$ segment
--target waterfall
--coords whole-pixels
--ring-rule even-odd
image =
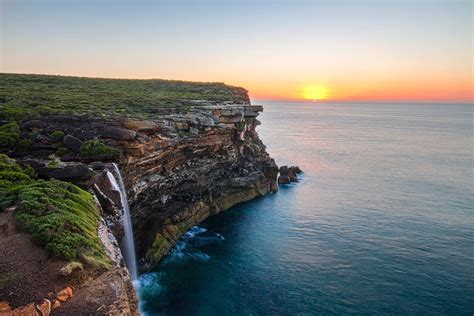
[[[125,188],[121,174],[119,169],[117,165],[113,162],[113,166],[115,173],[116,177],[112,173],[108,172],[107,173],[112,185],[116,191],[120,192],[120,196],[121,202],[123,209],[123,214],[122,218],[124,230],[124,236],[121,243],[121,247],[127,267],[131,275],[133,281],[136,279],[138,274],[137,271],[136,255],[135,251],[134,238],[130,212]]]

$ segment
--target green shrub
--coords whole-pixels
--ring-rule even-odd
[[[97,229],[99,222],[99,214],[91,194],[70,183],[54,180],[37,180],[35,173],[31,167],[22,168],[12,159],[5,155],[0,155],[0,206],[2,210],[14,204],[18,204],[18,209],[15,216],[20,229],[30,234],[34,242],[45,249],[54,256],[73,261],[81,260],[97,267],[108,267],[110,263],[105,254],[97,233]]]
[[[42,115],[61,114],[85,114],[90,116],[110,118],[118,114],[122,116],[142,118],[156,118],[164,114],[177,113],[186,113],[193,106],[205,105],[205,102],[196,102],[196,100],[207,101],[217,103],[223,102],[248,103],[249,99],[245,89],[229,86],[222,83],[173,81],[169,80],[136,80],[87,78],[41,75],[7,74],[3,72],[0,76],[0,118],[11,120],[21,120],[27,118],[34,118]]]
[[[109,154],[113,154],[117,153],[117,150],[105,144],[99,140],[97,139],[92,139],[94,140],[89,140],[84,142],[80,148],[80,152],[81,156],[85,157],[94,155]]]
[[[57,150],[55,154],[56,155],[60,157],[61,157],[69,153],[69,151],[65,146],[61,144],[62,145],[59,145]]]
[[[64,132],[59,130],[57,130],[50,133],[50,136],[56,139],[61,140],[64,136]]]
[[[57,159],[53,159],[55,160],[50,160],[52,161],[48,162],[47,167],[50,168],[59,168],[60,164],[59,166],[59,161]]]
[[[33,143],[31,139],[22,139],[17,143],[16,148],[21,151],[28,151],[32,144]]]
[[[20,129],[18,123],[14,121],[7,123],[0,126],[0,147],[5,148],[10,148],[15,146],[19,140],[20,138]]]

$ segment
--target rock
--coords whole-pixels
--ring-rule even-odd
[[[45,167],[46,165],[45,163],[41,161],[36,159],[27,158],[25,159],[17,160],[19,164],[20,164],[23,166],[31,166],[32,168],[36,168]]]
[[[112,172],[109,176],[108,171],[104,171],[99,174],[95,179],[95,183],[100,190],[106,197],[112,201],[114,205],[111,205],[111,207],[118,207],[122,208],[121,201],[120,192],[115,189],[111,181],[112,181],[111,177],[113,177],[113,176]],[[101,203],[102,205],[102,201],[100,201]]]
[[[288,168],[287,166],[281,166],[279,170],[280,175],[278,179],[278,183],[281,184],[287,184],[291,182],[295,182],[298,181],[297,176],[297,174],[303,173],[302,172],[300,168],[296,166],[292,166]]]
[[[219,119],[221,123],[237,123],[242,121],[243,120],[243,116],[241,115],[237,115],[235,116],[221,116]]]
[[[52,308],[50,309],[55,309],[59,307],[60,307],[61,304],[59,300],[54,300],[52,303]]]
[[[248,111],[257,112],[262,112],[263,110],[263,106],[261,105],[247,105],[243,107],[245,108],[244,109]]]
[[[35,308],[34,303],[32,303],[25,306],[19,307],[13,310],[11,313],[12,316],[39,316],[39,315]]]
[[[81,130],[75,135],[79,140],[84,141],[94,139],[98,137],[99,135],[98,133],[92,130]]]
[[[66,290],[67,295],[70,297],[74,296],[73,295],[73,291],[71,287],[67,287]]]
[[[147,134],[153,134],[157,129],[157,125],[154,123],[149,121],[135,120],[131,119],[127,119],[121,122],[124,127],[131,130]]]
[[[47,299],[44,299],[43,303],[39,305],[36,305],[36,307],[40,312],[42,316],[49,316],[51,309],[52,304],[50,303],[52,302]]]
[[[69,275],[73,272],[78,269],[82,271],[83,270],[83,266],[82,263],[74,261],[72,261],[70,262],[60,269],[59,273],[64,276],[68,276]]]
[[[61,302],[66,302],[69,297],[66,292],[62,291],[58,293],[56,299]]]
[[[189,130],[190,132],[191,133],[195,135],[198,135],[199,133],[199,129],[192,127],[191,126]]]
[[[189,125],[185,122],[176,122],[176,129],[179,130],[187,130],[189,129]]]
[[[136,136],[136,132],[128,129],[116,127],[113,127],[107,126],[100,131],[101,136],[107,138],[115,139],[120,140],[132,141],[135,140]]]
[[[70,165],[60,168],[50,168],[46,167],[36,168],[35,170],[38,174],[38,176],[49,179],[52,178],[59,180],[75,182],[78,181],[85,181],[89,180],[94,176],[94,172],[87,167],[89,166],[83,165]]]
[[[258,113],[253,111],[247,110],[245,110],[244,115],[247,119],[247,117],[251,117],[253,118],[258,116],[260,114]]]
[[[278,183],[281,184],[289,184],[291,182],[289,177],[287,176],[281,176],[281,174],[278,178]]]
[[[294,177],[294,176],[287,166],[282,166],[279,171],[280,173],[280,175],[278,179],[278,183],[281,184],[287,184],[293,181]]]
[[[71,135],[67,135],[63,138],[63,142],[65,147],[73,152],[78,153],[80,152],[80,149],[83,143],[81,140]]]
[[[9,301],[0,301],[0,313],[5,313],[11,311],[11,308],[8,302]]]
[[[41,129],[47,127],[48,125],[47,123],[40,120],[31,120],[21,124],[21,127],[27,129]]]
[[[100,189],[96,183],[94,183],[92,187],[95,194],[98,200],[100,205],[106,214],[115,216],[118,214],[117,211],[117,207],[115,203]]]
[[[301,174],[302,172],[302,170],[297,166],[293,166],[289,167],[289,170],[295,174]]]
[[[71,288],[70,287],[66,287],[66,288],[57,293],[57,297],[55,298],[61,302],[66,302],[69,298],[73,296],[73,293]]]

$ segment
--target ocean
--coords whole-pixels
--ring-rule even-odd
[[[259,102],[266,108],[259,118],[263,123],[257,131],[278,165],[298,165],[304,172],[299,182],[280,187],[280,192],[239,205],[192,228],[178,243],[154,271],[141,275],[137,286],[140,298],[140,310],[146,315],[339,315],[343,314],[402,315],[473,315],[474,308],[474,105],[468,104]]]

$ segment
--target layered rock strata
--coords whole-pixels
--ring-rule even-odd
[[[121,238],[120,197],[111,188],[106,175],[107,170],[111,170],[109,163],[114,162],[119,163],[129,199],[138,255],[143,266],[155,265],[167,252],[185,231],[211,215],[227,209],[236,204],[276,191],[278,170],[274,161],[270,158],[255,129],[260,123],[256,118],[263,107],[245,104],[215,104],[195,107],[185,114],[167,115],[152,121],[148,121],[117,117],[110,119],[91,118],[87,116],[45,116],[38,119],[23,121],[21,125],[22,136],[36,139],[27,152],[18,151],[11,153],[21,164],[32,166],[41,177],[71,181],[92,192],[96,195],[103,209],[103,217],[117,238]],[[99,141],[116,150],[112,152],[82,152],[83,144],[92,140]],[[66,147],[67,151],[52,167],[53,155],[62,147]],[[51,137],[55,130],[64,133],[63,138]]]

